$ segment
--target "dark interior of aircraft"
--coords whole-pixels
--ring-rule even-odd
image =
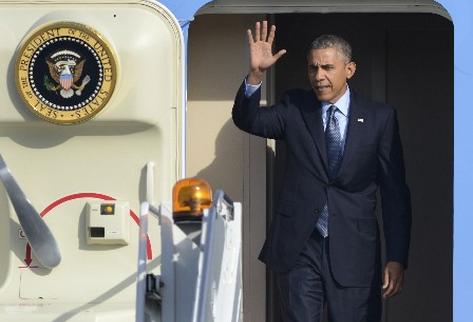
[[[286,90],[295,87],[309,88],[306,76],[305,56],[306,49],[315,35],[326,33],[338,34],[350,42],[353,48],[353,57],[357,64],[357,72],[350,82],[350,88],[377,101],[386,102],[394,106],[397,110],[404,153],[407,181],[411,191],[412,205],[412,232],[409,265],[402,294],[385,303],[383,322],[443,322],[452,320],[453,191],[453,26],[450,20],[438,15],[418,13],[398,14],[351,14],[283,14],[273,16],[278,32],[276,49],[286,48],[290,54],[276,64],[275,76],[275,98],[279,99]],[[283,153],[278,152],[275,161],[276,196],[281,185],[279,174],[284,166]],[[272,321],[278,321],[277,290],[271,292]],[[277,151],[284,149],[283,144],[278,144]]]

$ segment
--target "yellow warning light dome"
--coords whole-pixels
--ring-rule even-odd
[[[205,180],[197,178],[188,178],[177,181],[173,188],[173,217],[175,221],[197,220],[201,220],[203,214],[203,210],[212,206],[212,190],[210,185]]]

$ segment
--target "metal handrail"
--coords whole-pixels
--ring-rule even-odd
[[[159,209],[147,202],[142,202],[140,209],[139,240],[138,258],[137,275],[136,300],[136,322],[144,322],[145,312],[146,277],[147,273],[146,267],[147,265],[147,243],[148,221],[148,215],[150,212],[158,217],[160,213]]]
[[[214,229],[214,219],[218,213],[223,213],[223,207],[227,207],[229,210],[229,216],[223,219],[228,221],[232,221],[234,217],[234,209],[233,202],[229,196],[222,190],[218,189],[215,193],[214,205],[208,210],[208,215],[203,217],[206,222],[206,226],[205,231],[202,232],[202,240],[201,244],[204,246],[211,245],[214,237],[213,231]],[[213,251],[209,246],[206,256],[203,256],[201,267],[202,277],[197,282],[196,288],[198,292],[194,305],[193,322],[206,322],[205,320],[207,315],[206,306],[201,302],[208,297],[209,289],[201,285],[208,285],[210,268],[209,267],[213,257]]]
[[[223,213],[223,207],[227,207],[230,211],[229,212],[230,218],[224,218],[229,221],[233,220],[234,212],[234,208],[232,199],[222,190],[221,189],[217,189],[215,193],[215,200],[214,204],[218,213]]]
[[[48,268],[54,268],[61,262],[61,256],[58,245],[51,231],[39,214],[28,199],[18,184],[8,168],[3,158],[0,153],[0,178],[10,199],[19,220],[20,225],[32,249],[34,254],[41,265]]]

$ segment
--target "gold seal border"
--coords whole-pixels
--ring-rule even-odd
[[[80,23],[74,22],[63,21],[61,22],[55,22],[40,26],[28,34],[22,42],[17,51],[17,57],[15,67],[15,78],[16,86],[21,98],[33,114],[46,121],[60,125],[73,125],[85,122],[91,119],[101,112],[106,106],[112,96],[115,89],[118,76],[118,71],[116,55],[110,43],[101,34],[91,27]],[[92,107],[91,105],[95,100],[82,107],[75,110],[63,111],[57,110],[45,105],[41,101],[34,93],[30,93],[34,97],[28,98],[24,90],[25,86],[22,85],[20,67],[25,64],[21,59],[29,57],[24,55],[27,49],[35,39],[41,38],[42,42],[38,45],[34,44],[35,49],[32,53],[36,52],[37,48],[47,41],[60,37],[65,37],[68,35],[57,35],[45,40],[40,36],[54,29],[60,30],[61,28],[75,30],[89,36],[95,40],[107,54],[110,61],[111,71],[111,80],[106,83],[104,74],[104,79],[99,91],[103,89],[106,84],[108,84],[109,91],[107,96],[103,98],[98,107]],[[47,115],[54,115],[54,113],[68,113],[77,117],[71,117],[64,119],[56,119]],[[93,45],[85,40],[82,40],[92,47],[99,57],[102,67],[106,65]],[[41,105],[41,112],[30,100],[37,100],[36,106]],[[29,69],[32,57],[30,57],[26,65]],[[27,77],[27,84],[26,88],[32,88]],[[43,115],[42,110],[46,110]],[[24,72],[28,73],[28,71],[21,70]],[[77,116],[78,112],[81,116]]]

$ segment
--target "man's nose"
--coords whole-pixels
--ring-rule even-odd
[[[320,68],[318,68],[315,73],[315,80],[317,81],[321,81],[325,79],[325,75],[324,71]]]

